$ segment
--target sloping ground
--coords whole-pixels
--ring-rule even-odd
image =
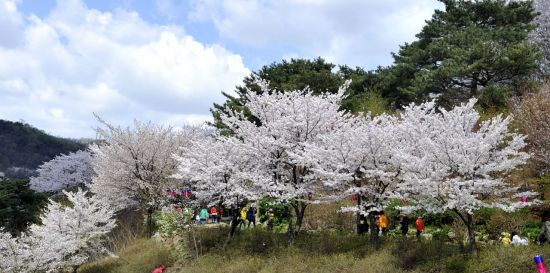
[[[500,245],[485,246],[476,254],[464,254],[457,245],[435,241],[421,241],[397,238],[383,242],[378,249],[371,247],[366,238],[355,235],[330,232],[324,233],[303,233],[292,246],[288,245],[285,234],[269,232],[261,228],[244,230],[239,233],[224,250],[222,246],[227,230],[223,228],[210,228],[196,231],[202,254],[197,261],[189,249],[185,247],[186,239],[169,247],[167,243],[160,243],[153,240],[139,240],[120,252],[118,259],[107,258],[100,261],[82,266],[78,272],[83,273],[101,272],[106,273],[148,273],[161,264],[168,265],[167,273],[233,272],[237,273],[260,272],[435,272],[537,272],[533,260],[534,255],[543,255],[546,259],[550,259],[550,246],[505,247]]]

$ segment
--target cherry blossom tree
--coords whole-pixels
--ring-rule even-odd
[[[38,170],[38,175],[30,178],[30,185],[32,189],[41,192],[58,193],[67,188],[76,186],[83,187],[88,187],[92,180],[92,178],[95,174],[91,164],[93,155],[88,151],[78,151],[69,154],[56,156],[55,158],[39,166]]]
[[[33,250],[28,237],[24,233],[19,237],[14,237],[8,232],[0,232],[0,270],[7,273],[24,272],[33,272],[31,267],[35,265],[32,258],[33,256]]]
[[[98,258],[108,253],[103,243],[106,235],[115,227],[114,212],[108,205],[95,196],[88,197],[86,192],[79,189],[78,192],[63,192],[72,206],[63,206],[59,203],[51,201],[41,220],[42,225],[32,225],[28,233],[16,238],[4,232],[0,233],[0,268],[5,272],[57,272],[71,268],[75,271],[82,264]]]
[[[274,197],[293,208],[296,219],[296,233],[300,230],[304,214],[308,201],[305,197],[316,188],[317,180],[310,178],[311,170],[307,166],[300,164],[299,159],[307,144],[316,141],[318,136],[336,129],[350,116],[346,113],[339,111],[344,91],[348,84],[341,87],[338,93],[332,94],[313,95],[309,89],[299,90],[292,92],[280,92],[270,89],[267,82],[258,81],[261,93],[251,92],[246,93],[245,106],[257,120],[253,121],[248,120],[243,114],[229,109],[220,115],[222,120],[234,134],[234,137],[242,141],[242,149],[253,158],[254,170],[257,181],[261,181],[263,195]],[[289,221],[289,235],[294,236],[292,221]]]
[[[396,155],[402,163],[403,173],[403,182],[399,184],[400,190],[408,193],[416,208],[423,208],[430,212],[454,211],[467,227],[471,250],[475,252],[475,244],[473,214],[482,207],[493,207],[510,211],[533,204],[536,200],[528,202],[520,202],[520,197],[536,195],[532,192],[518,192],[518,188],[507,185],[504,175],[518,166],[525,163],[530,156],[521,150],[526,146],[525,136],[509,131],[508,127],[512,119],[511,115],[505,118],[501,115],[482,122],[479,114],[474,107],[476,100],[472,99],[468,103],[460,105],[449,111],[435,108],[433,102],[406,107],[400,119],[397,132],[402,135],[402,139],[407,139],[410,144],[401,146]]]
[[[237,226],[240,209],[246,205],[246,202],[256,200],[261,197],[261,190],[258,182],[255,176],[254,165],[250,157],[242,147],[242,142],[235,138],[219,136],[217,137],[210,137],[200,138],[193,141],[181,156],[176,156],[179,163],[177,177],[190,182],[194,191],[195,198],[200,202],[210,204],[223,205],[228,207],[232,207],[234,212],[230,234],[232,236]]]
[[[547,77],[550,72],[550,2],[546,0],[535,0],[533,3],[536,11],[540,14],[533,20],[537,26],[534,31],[531,32],[529,36],[529,40],[540,48],[542,52],[542,56],[539,61],[540,63],[540,68],[543,77]]]
[[[317,141],[308,145],[301,159],[305,165],[309,165],[314,177],[322,180],[328,190],[324,197],[325,201],[336,200],[349,197],[353,195],[357,196],[357,206],[343,208],[342,211],[353,211],[357,213],[358,225],[360,213],[370,218],[371,226],[375,227],[375,220],[374,213],[383,210],[390,200],[394,199],[397,195],[395,193],[396,185],[399,181],[398,176],[400,172],[400,162],[393,155],[400,146],[399,139],[395,138],[394,130],[396,119],[385,114],[373,118],[369,114],[365,116],[361,115],[347,118],[345,125],[328,133],[319,135]],[[374,227],[371,231],[372,240],[376,242],[377,232]]]

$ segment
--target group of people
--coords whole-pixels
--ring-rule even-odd
[[[256,208],[254,205],[247,207],[246,206],[241,209],[240,214],[239,224],[239,228],[242,228],[244,226],[250,227],[251,223],[254,227],[256,226],[256,222],[257,212]]]
[[[376,231],[380,232],[384,235],[385,235],[389,228],[389,222],[387,217],[383,211],[379,213],[375,212],[370,212],[372,213],[374,217],[375,225]],[[359,234],[363,234],[368,232],[369,228],[368,220],[366,216],[360,213],[359,217],[358,221],[359,221],[357,228],[357,233]]]
[[[221,221],[224,211],[224,207],[222,206],[218,207],[214,206],[212,206],[209,211],[204,207],[200,209],[196,209],[194,212],[193,218],[195,223],[198,224],[215,223],[219,224]]]
[[[389,221],[383,210],[380,212],[371,212],[374,216],[375,226],[376,230],[375,231],[380,233],[381,235],[385,235],[389,229]],[[357,229],[358,234],[367,233],[369,228],[368,220],[366,216],[361,214],[359,217],[358,231]],[[416,237],[419,238],[425,229],[425,224],[421,215],[415,220],[416,228]],[[400,223],[401,227],[400,228],[403,235],[407,234],[409,230],[409,224],[410,220],[408,215],[403,215]]]
[[[213,206],[207,209],[207,207],[197,208],[191,212],[191,209],[187,207],[185,208],[177,206],[175,208],[176,210],[189,216],[195,224],[220,223],[222,219],[224,212],[224,206]],[[253,205],[241,208],[240,215],[238,219],[240,228],[244,226],[249,227],[252,225],[255,227],[258,216],[258,211],[255,205]],[[267,223],[268,228],[272,228],[274,223],[275,215],[273,209],[269,209],[266,213],[266,217]]]

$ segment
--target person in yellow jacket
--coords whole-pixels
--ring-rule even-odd
[[[379,217],[379,226],[381,230],[383,235],[385,235],[388,230],[389,226],[389,222],[387,217],[384,212],[385,211],[381,211]]]
[[[272,208],[270,208],[267,213],[267,226],[269,230],[273,229],[274,220],[275,216],[274,212]]]
[[[509,246],[511,243],[511,234],[507,232],[502,232],[501,235],[502,235],[501,240],[502,244],[505,246]]]
[[[244,225],[246,225],[246,217],[248,209],[246,207],[246,206],[242,208],[240,212],[240,217],[241,215],[240,219],[239,228],[240,228]]]

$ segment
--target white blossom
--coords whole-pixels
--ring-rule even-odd
[[[91,182],[94,172],[91,163],[93,156],[89,151],[79,151],[68,154],[56,156],[55,158],[39,166],[38,170],[38,175],[30,178],[30,185],[32,189],[41,192],[48,192],[55,193],[59,192],[63,189],[76,186],[83,186],[87,187]]]
[[[354,117],[348,117],[344,125],[340,126],[335,130],[320,135],[316,141],[308,145],[301,159],[309,163],[312,167],[314,177],[321,179],[328,188],[325,198],[329,200],[337,200],[349,197],[354,194],[358,196],[358,207],[345,208],[341,211],[359,211],[365,214],[374,210],[382,210],[389,200],[396,197],[394,191],[400,169],[400,163],[394,155],[394,150],[399,148],[399,139],[395,138],[394,129],[395,118],[385,115],[375,117],[359,115]]]
[[[261,193],[254,175],[254,166],[249,155],[244,152],[241,141],[232,138],[217,136],[194,139],[189,146],[183,152],[181,156],[175,156],[179,163],[177,177],[183,179],[191,184],[194,191],[194,197],[200,202],[204,202],[210,205],[219,204],[223,204],[227,206],[232,206],[245,200],[249,201],[258,199]]]
[[[433,212],[449,210],[471,213],[482,207],[498,207],[508,210],[532,204],[529,202],[520,202],[519,198],[513,198],[518,189],[508,185],[502,176],[525,162],[530,156],[521,150],[526,146],[525,136],[507,130],[513,117],[497,116],[489,120],[481,121],[479,114],[474,107],[476,100],[472,100],[449,111],[442,109],[435,109],[433,103],[426,103],[419,106],[410,106],[406,108],[401,120],[399,132],[410,142],[396,154],[403,163],[403,176],[404,183],[400,184],[401,190],[407,192],[417,203],[421,207]]]
[[[307,166],[300,163],[300,157],[308,143],[315,142],[320,135],[338,128],[348,116],[339,110],[344,91],[347,87],[347,84],[341,87],[338,93],[317,95],[312,94],[309,89],[284,92],[270,90],[266,82],[258,82],[263,90],[258,94],[252,91],[247,93],[245,105],[252,116],[257,118],[258,122],[249,121],[243,114],[226,109],[229,114],[222,114],[221,119],[231,130],[236,138],[242,140],[242,149],[254,159],[249,159],[254,166],[256,180],[261,182],[264,195],[274,197],[282,201],[287,201],[302,197],[314,190],[316,181],[308,176],[311,172]]]
[[[97,117],[104,126],[96,131],[104,138],[104,143],[91,148],[94,154],[93,167],[97,175],[93,180],[91,187],[92,191],[118,209],[129,207],[158,207],[165,196],[166,189],[175,187],[180,183],[173,177],[178,163],[172,155],[185,151],[180,147],[186,147],[191,139],[204,133],[200,128],[192,127],[186,127],[181,130],[177,130],[173,127],[135,121],[134,128],[123,128],[114,126]]]
[[[0,268],[5,272],[57,272],[70,268],[74,268],[84,263],[98,258],[108,253],[103,244],[105,235],[115,227],[114,212],[103,202],[95,196],[88,197],[86,192],[79,189],[77,193],[63,191],[71,205],[65,206],[51,200],[45,213],[41,218],[42,225],[33,224],[27,233],[16,239],[5,233],[0,233]]]

